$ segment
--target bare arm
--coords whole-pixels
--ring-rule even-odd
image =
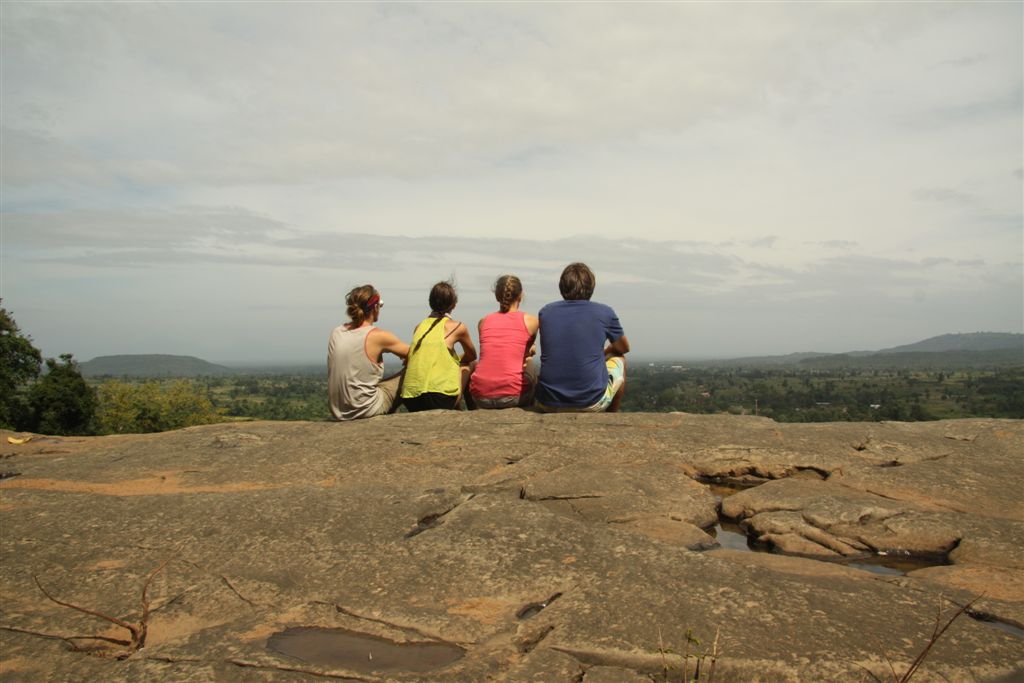
[[[462,345],[463,353],[460,360],[461,365],[467,365],[477,359],[477,353],[468,327],[460,323],[455,340]]]
[[[524,324],[529,334],[531,335],[527,343],[524,358],[524,366],[537,354],[536,342],[537,334],[539,330],[539,318],[528,314],[524,314]]]
[[[630,351],[630,346],[628,340],[625,335],[623,335],[605,347],[604,351],[606,358],[617,356],[623,356]]]
[[[376,360],[380,359],[383,352],[389,352],[401,358],[407,358],[409,351],[409,345],[402,341],[395,335],[388,331],[378,329],[367,338],[367,354],[372,358]]]

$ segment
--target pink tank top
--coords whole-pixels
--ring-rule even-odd
[[[473,395],[483,398],[494,398],[520,395],[523,388],[522,378],[524,355],[531,336],[526,327],[524,313],[520,311],[505,313],[495,312],[485,317],[480,327],[480,359],[470,381],[470,390]]]

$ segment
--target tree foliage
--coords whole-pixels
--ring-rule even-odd
[[[223,421],[221,413],[213,405],[202,386],[186,380],[177,380],[165,384],[155,381],[136,384],[111,379],[100,385],[98,419],[100,431],[104,433],[149,433]]]
[[[39,350],[34,347],[30,337],[23,336],[10,313],[0,306],[0,427],[9,428],[19,428],[28,419],[28,409],[25,392],[27,385],[39,375],[42,358]]]
[[[47,372],[31,386],[28,395],[30,418],[21,428],[41,433],[61,435],[84,434],[92,433],[96,402],[95,392],[84,380],[71,354],[62,354],[59,362],[52,358],[46,360]]]

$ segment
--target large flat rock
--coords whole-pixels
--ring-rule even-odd
[[[20,473],[0,480],[0,676],[5,680],[317,680],[325,676],[356,680],[631,681],[680,679],[684,662],[692,675],[696,655],[717,646],[716,681],[888,680],[890,659],[901,672],[927,643],[940,608],[946,615],[982,595],[936,644],[915,680],[1011,681],[1024,677],[1024,461],[1024,422],[1001,420],[784,426],[762,418],[674,414],[550,415],[513,411],[404,414],[351,423],[260,422],[205,426],[156,435],[88,438],[37,437],[21,445],[0,445],[0,473]],[[708,481],[761,484],[722,499],[721,510],[774,553],[718,548],[713,536],[722,490],[709,490]],[[56,599],[136,624],[142,617],[142,592],[148,584],[148,630],[143,648],[71,636],[127,637],[127,629],[56,603]],[[857,561],[879,556],[928,555],[936,565],[897,575],[863,571]]]

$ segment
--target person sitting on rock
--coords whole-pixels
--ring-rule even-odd
[[[619,410],[625,387],[625,355],[631,348],[614,310],[606,305],[590,301],[597,281],[593,273],[584,263],[572,263],[563,270],[558,287],[564,300],[547,304],[539,311],[541,352],[541,366],[535,406],[543,412],[614,412]]]
[[[494,294],[499,306],[499,311],[491,313],[479,321],[478,328],[480,347],[480,359],[473,370],[469,385],[470,395],[477,408],[494,409],[528,406],[532,403],[537,380],[537,367],[533,359],[536,349],[534,342],[539,326],[538,318],[519,310],[524,295],[520,279],[513,275],[502,275],[495,281]]]
[[[437,282],[429,293],[430,315],[417,325],[414,331],[402,391],[402,401],[409,412],[437,409],[458,409],[470,374],[470,363],[476,359],[477,355],[469,330],[463,323],[453,320],[450,315],[459,300],[452,282]],[[461,358],[456,354],[454,345],[460,343],[462,350]]]
[[[400,391],[402,372],[383,380],[383,353],[388,352],[404,359],[409,355],[409,346],[392,333],[375,327],[383,304],[380,293],[370,284],[351,289],[346,298],[347,313],[351,321],[334,329],[330,336],[328,350],[328,387],[330,411],[335,420],[347,420],[369,417],[393,412],[398,406],[397,397]]]

